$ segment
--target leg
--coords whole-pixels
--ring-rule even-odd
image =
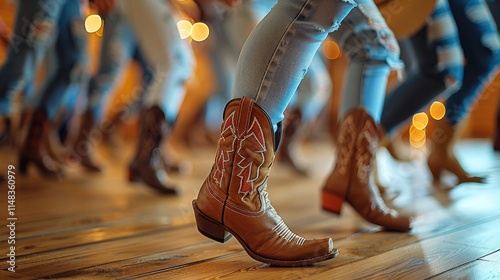
[[[337,155],[334,169],[327,179],[322,191],[323,208],[334,213],[340,213],[342,204],[345,200],[364,218],[368,221],[379,225],[389,230],[406,231],[410,230],[410,218],[405,216],[399,216],[396,211],[387,207],[383,201],[377,188],[370,178],[372,174],[376,153],[381,136],[378,126],[382,108],[388,76],[391,69],[398,69],[402,66],[399,61],[399,47],[393,34],[388,27],[372,0],[357,0],[359,8],[351,12],[338,32],[332,35],[350,59],[346,82],[343,91],[341,109],[342,115],[337,140]]]
[[[53,41],[57,32],[57,20],[60,14],[62,6],[57,0],[41,1],[34,2],[27,0],[20,0],[18,4],[15,24],[12,37],[10,42],[6,60],[0,71],[0,115],[5,115],[9,116],[11,112],[11,103],[13,98],[16,93],[23,89],[26,84],[33,80],[34,73],[38,69],[41,59]]]
[[[435,10],[431,16],[426,27],[409,39],[414,53],[418,60],[418,64],[408,73],[406,78],[402,83],[389,93],[385,100],[381,120],[381,126],[390,133],[413,115],[439,96],[448,94],[457,90],[461,84],[463,73],[463,57],[457,32],[457,28],[446,0],[438,0]]]
[[[163,158],[162,147],[164,140],[176,119],[180,104],[184,96],[184,84],[191,74],[193,66],[193,57],[188,44],[180,39],[173,10],[169,3],[162,0],[149,0],[143,1],[121,0],[123,12],[133,29],[138,41],[139,47],[153,73],[152,81],[148,86],[145,93],[141,118],[139,142],[137,148],[136,155],[129,167],[129,180],[141,180],[158,191],[166,193],[175,193],[173,186],[168,186],[164,178],[168,178],[166,172],[160,172],[164,175],[158,176],[159,170],[163,168]]]
[[[460,41],[463,49],[466,62],[464,72],[462,87],[447,98],[446,103],[447,112],[445,118],[436,122],[436,127],[432,137],[434,148],[429,157],[428,164],[435,180],[439,181],[441,170],[445,169],[455,174],[458,178],[458,184],[465,182],[482,182],[485,178],[470,176],[461,166],[454,154],[453,147],[460,134],[459,124],[466,115],[491,75],[495,72],[500,62],[500,39],[493,19],[485,2],[481,0],[468,1],[459,0],[450,2],[450,7],[458,26]]]
[[[102,40],[99,68],[97,72],[90,80],[87,95],[87,106],[80,118],[80,125],[77,137],[72,145],[76,159],[86,170],[93,172],[102,172],[102,167],[94,160],[94,147],[100,143],[105,135],[116,128],[112,127],[98,126],[102,121],[103,108],[109,94],[119,78],[124,65],[129,61],[136,47],[136,41],[131,29],[126,22],[121,14],[117,10],[106,16],[104,20],[106,25]]]
[[[198,229],[206,236],[223,243],[233,234],[244,247],[247,253],[256,260],[278,266],[297,266],[311,264],[335,257],[338,252],[333,246],[333,240],[328,238],[315,240],[306,239],[295,234],[290,230],[272,207],[266,190],[269,171],[274,159],[274,154],[279,144],[280,124],[285,109],[296,90],[316,51],[329,32],[333,32],[347,14],[353,7],[353,2],[347,1],[281,0],[276,5],[254,30],[243,47],[237,66],[233,95],[236,99],[229,102],[225,107],[222,127],[214,164],[197,197],[193,202]]]

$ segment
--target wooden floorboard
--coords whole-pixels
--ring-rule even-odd
[[[387,203],[406,213],[416,215],[415,228],[409,233],[386,232],[360,218],[349,206],[345,206],[340,217],[321,211],[319,204],[319,195],[322,184],[333,163],[333,149],[328,142],[314,142],[303,147],[313,174],[308,178],[297,176],[282,166],[275,166],[269,182],[269,193],[274,206],[290,227],[300,235],[310,237],[332,236],[341,254],[336,258],[313,266],[296,268],[279,268],[262,264],[250,258],[234,238],[223,244],[209,240],[197,232],[191,207],[191,203],[213,160],[213,147],[198,147],[185,156],[192,162],[192,174],[185,176],[172,176],[183,192],[177,197],[160,196],[139,184],[125,182],[126,158],[131,152],[125,149],[123,158],[111,158],[103,151],[100,157],[108,162],[105,173],[97,175],[89,174],[77,167],[71,168],[67,177],[60,180],[45,180],[32,168],[27,177],[16,176],[16,272],[8,271],[8,228],[3,225],[0,240],[0,279],[213,279],[300,279],[500,279],[500,202],[500,154],[493,152],[487,140],[461,141],[456,154],[470,173],[488,176],[486,184],[464,184],[451,189],[455,178],[449,174],[442,185],[433,186],[424,162],[420,160],[410,163],[396,163],[382,149],[378,161],[384,183],[388,190]],[[0,168],[6,169],[8,164],[17,164],[11,148],[0,147]],[[0,219],[7,225],[7,189],[4,184],[0,189]]]

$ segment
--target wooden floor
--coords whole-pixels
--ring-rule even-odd
[[[124,180],[126,163],[130,153],[125,150],[120,157],[114,158],[102,152],[108,168],[102,175],[92,175],[73,167],[68,177],[61,180],[48,181],[38,176],[37,170],[30,169],[28,178],[16,175],[15,219],[15,273],[8,271],[8,235],[7,188],[4,183],[0,189],[0,218],[2,225],[0,245],[0,279],[37,279],[41,278],[74,279],[293,279],[301,278],[328,279],[500,279],[500,154],[492,152],[489,141],[476,140],[462,142],[457,150],[460,160],[467,159],[465,166],[472,174],[489,175],[486,185],[464,184],[452,189],[438,188],[431,185],[428,171],[422,162],[400,164],[390,159],[385,151],[380,151],[379,164],[383,172],[381,177],[392,193],[400,193],[391,204],[417,216],[415,229],[410,234],[384,232],[378,227],[364,221],[348,206],[344,206],[342,217],[333,216],[319,209],[319,189],[332,164],[332,147],[326,142],[307,145],[304,149],[308,154],[308,162],[313,171],[311,178],[297,177],[279,165],[274,168],[269,187],[271,201],[292,230],[303,236],[312,237],[332,236],[341,254],[336,258],[310,267],[294,268],[277,268],[262,264],[250,258],[234,238],[224,244],[211,241],[197,232],[190,204],[212,163],[213,148],[200,148],[191,151],[188,157],[192,162],[192,174],[173,177],[183,191],[179,197],[160,196],[140,185],[130,184]],[[6,172],[8,163],[16,165],[12,149],[0,148],[0,166],[2,173]]]

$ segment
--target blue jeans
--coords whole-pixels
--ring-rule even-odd
[[[233,98],[247,97],[256,100],[256,103],[266,111],[276,129],[278,124],[284,117],[283,113],[297,89],[321,43],[325,40],[328,34],[339,28],[341,22],[356,4],[352,1],[333,0],[329,1],[321,0],[280,0],[256,27],[247,40],[242,50],[236,67],[235,80],[233,90]]]
[[[343,51],[349,58],[349,62],[347,75],[342,94],[340,110],[340,117],[344,116],[348,111],[356,107],[364,107],[378,124],[382,111],[388,77],[391,70],[399,71],[404,67],[399,58],[399,47],[394,35],[387,25],[385,21],[372,0],[355,0],[359,7],[353,10],[346,18],[337,32],[331,34],[332,38],[337,42]]]
[[[0,115],[11,115],[11,102],[15,94],[21,90],[28,84],[33,82],[34,75],[48,49],[53,48],[57,61],[56,67],[48,77],[33,106],[46,109],[49,118],[53,118],[58,110],[64,95],[73,83],[81,82],[85,75],[85,56],[86,40],[79,1],[63,0],[51,0],[41,1],[19,0],[18,5],[13,37],[10,43],[6,61],[0,70]]]
[[[123,68],[132,58],[137,61],[142,71],[142,85],[132,98],[137,102],[141,101],[143,97],[145,89],[152,80],[152,74],[150,69],[142,56],[138,47],[137,40],[130,26],[118,9],[103,18],[106,24],[104,34],[103,33],[98,72],[89,81],[87,110],[91,111],[95,120],[102,120],[103,111],[113,87],[119,79]]]
[[[297,90],[297,94],[293,98],[290,103],[290,107],[299,108],[302,113],[302,118],[305,122],[315,119],[327,103],[331,94],[331,79],[320,52],[318,52],[314,57],[306,73]],[[223,34],[225,34],[231,50],[234,55],[238,57],[244,43],[252,29],[266,16],[276,3],[276,0],[256,0],[252,1],[244,2],[240,7],[229,12],[225,18]],[[230,96],[223,98],[225,104]],[[225,50],[217,46],[216,50]],[[218,117],[218,122],[217,126],[221,125]],[[221,113],[219,109],[217,114]]]
[[[392,131],[418,111],[440,96],[447,97],[446,101],[447,113],[446,117],[450,124],[455,125],[467,114],[468,110],[481,91],[484,82],[496,69],[500,61],[500,39],[493,20],[484,0],[456,0],[452,1],[440,0],[427,26],[403,44],[407,53],[405,56],[410,58],[408,63],[413,68],[405,81],[388,95],[385,101],[381,123],[387,131]],[[466,64],[461,64],[465,56]]]
[[[346,85],[343,91],[342,114],[346,113],[349,109],[360,106],[366,108],[376,121],[378,121],[382,107],[389,70],[400,68],[399,50],[394,36],[371,0],[357,0],[359,7],[351,12],[354,2],[330,1],[293,1],[289,3],[281,0],[257,27],[259,34],[252,33],[241,54],[237,70],[233,97],[247,96],[254,99],[269,115],[274,125],[283,119],[283,112],[288,105],[298,85],[301,81],[318,47],[328,34],[341,27],[331,35],[351,60]],[[301,9],[302,5],[310,6],[309,10]],[[266,67],[254,67],[259,63]]]
[[[177,117],[178,112],[185,93],[185,82],[191,77],[194,67],[194,55],[190,45],[185,41],[180,38],[176,23],[177,19],[174,10],[169,1],[159,0],[120,0],[119,2],[122,13],[134,32],[139,48],[147,63],[148,67],[152,74],[152,79],[145,89],[143,106],[150,107],[157,104],[164,112],[169,122],[174,122]]]

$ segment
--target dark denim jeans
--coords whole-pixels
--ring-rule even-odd
[[[409,119],[412,115],[438,97],[446,97],[447,119],[452,125],[457,124],[464,117],[482,89],[487,80],[496,70],[500,61],[500,38],[495,24],[487,5],[484,0],[454,0],[452,1],[440,1],[433,16],[438,23],[445,19],[453,19],[454,25],[448,24],[439,29],[429,25],[412,37],[402,43],[402,57],[409,67],[408,76],[406,80],[389,94],[385,101],[381,122],[382,126],[388,131],[392,131],[399,125]],[[462,54],[456,51],[456,39],[457,37],[466,63],[462,64]]]

